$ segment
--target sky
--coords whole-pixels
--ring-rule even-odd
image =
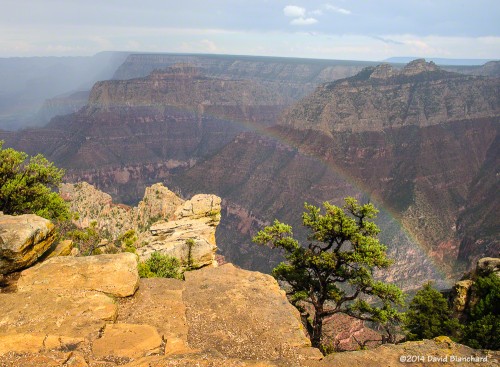
[[[396,56],[492,59],[500,59],[500,0],[239,0],[0,0],[0,57],[23,56],[87,56],[102,51],[161,52],[253,55],[377,61]]]

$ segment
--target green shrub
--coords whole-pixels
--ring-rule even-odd
[[[97,223],[94,221],[92,221],[89,227],[84,229],[76,229],[68,231],[64,234],[64,237],[73,240],[74,246],[78,248],[83,255],[94,255],[102,253],[101,249],[96,249],[100,241],[100,237],[99,233],[97,229]]]
[[[407,336],[409,340],[413,340],[430,339],[442,335],[455,336],[460,329],[460,326],[457,319],[452,317],[452,312],[449,307],[448,302],[440,292],[432,287],[432,283],[429,282],[424,285],[422,289],[418,291],[409,306],[409,309],[406,315],[406,327],[409,332]]]
[[[473,286],[472,293],[478,300],[470,310],[465,328],[463,343],[474,348],[485,348],[495,350],[500,350],[500,279],[496,274],[492,273],[484,277],[478,277]]]
[[[148,278],[161,277],[168,278],[183,279],[182,273],[179,260],[173,257],[159,253],[160,252],[153,252],[148,260],[139,263],[138,268],[139,276],[142,278]]]

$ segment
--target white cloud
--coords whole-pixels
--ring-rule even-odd
[[[301,17],[299,18],[294,19],[289,23],[292,25],[309,25],[314,24],[318,22],[315,18],[310,17],[308,18]]]
[[[327,10],[342,14],[346,15],[350,15],[351,13],[351,11],[343,8],[337,7],[333,5],[329,4],[326,4],[325,7]]]
[[[298,6],[292,5],[288,5],[284,7],[283,12],[285,16],[290,17],[304,17],[306,12],[306,9]]]
[[[318,9],[308,12],[309,15],[319,16],[323,15],[323,11],[321,9]]]

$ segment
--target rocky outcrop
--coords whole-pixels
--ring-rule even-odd
[[[463,315],[467,307],[468,307],[471,295],[471,288],[474,283],[471,279],[459,281],[453,286],[451,295],[452,299],[452,308],[455,315]]]
[[[60,275],[59,280],[45,272],[40,273],[40,281],[45,286],[28,288],[19,284],[18,293],[0,294],[0,306],[2,310],[0,321],[0,365],[4,367],[35,366],[68,367],[117,366],[140,367],[162,366],[249,367],[262,367],[399,366],[403,358],[417,358],[412,365],[428,365],[431,360],[433,364],[451,365],[461,357],[461,365],[470,366],[479,361],[484,365],[496,365],[500,356],[498,352],[476,350],[454,343],[446,337],[397,345],[386,345],[372,350],[331,354],[323,358],[319,350],[310,347],[309,339],[305,336],[299,313],[289,302],[275,280],[269,275],[239,269],[228,263],[217,268],[207,268],[186,273],[186,280],[157,278],[140,280],[137,292],[125,298],[115,292],[112,298],[107,294],[109,277],[122,278],[121,287],[132,288],[135,282],[127,276],[131,254],[92,256],[91,260],[63,258],[56,262],[49,260],[52,272]],[[88,261],[101,264],[102,278],[94,277],[93,270],[86,265]],[[71,286],[59,287],[67,278]],[[88,277],[87,283],[73,279]],[[20,281],[29,277],[26,270]],[[118,272],[113,265],[118,263]]]
[[[172,219],[177,208],[185,202],[161,184],[156,184],[150,187],[146,188],[143,198],[136,207],[113,203],[112,198],[110,195],[97,189],[93,186],[85,182],[80,182],[75,184],[63,184],[60,189],[60,193],[64,199],[70,203],[71,210],[78,213],[78,217],[73,221],[77,226],[81,228],[89,227],[90,223],[95,221],[98,229],[109,234],[114,239],[125,232],[132,229],[137,232],[141,232],[148,228],[151,224],[159,220],[168,220]]]
[[[153,224],[148,231],[138,237],[141,245],[136,251],[141,258],[148,258],[152,252],[159,252],[178,258],[183,265],[192,268],[198,268],[207,265],[216,265],[215,254],[217,247],[215,239],[215,229],[220,221],[221,199],[213,195],[195,195],[192,199],[187,201],[182,205],[178,207],[173,216],[174,220],[166,222],[161,221]]]
[[[496,258],[489,257],[480,259],[477,263],[476,272],[479,275],[487,275],[493,273],[500,277],[500,258]]]
[[[304,333],[297,310],[289,304],[284,293],[273,278],[267,275],[238,269],[229,264],[216,268],[208,268],[187,273],[185,281],[158,278],[140,280],[138,291],[134,293],[118,291],[116,287],[134,289],[135,282],[129,276],[130,261],[134,256],[129,254],[91,256],[87,258],[61,258],[45,261],[46,271],[40,266],[23,272],[19,281],[17,293],[0,294],[0,306],[3,312],[0,322],[0,366],[27,365],[35,360],[41,361],[52,360],[50,366],[61,366],[71,358],[94,367],[103,363],[107,366],[130,365],[150,365],[189,365],[232,366],[303,366],[302,362],[321,358],[319,351],[312,348]],[[94,270],[101,268],[101,277],[94,277]],[[36,283],[32,278],[34,270],[39,270]],[[115,287],[108,287],[111,281],[115,283]]]
[[[32,214],[15,216],[5,215],[0,212],[0,274],[6,274],[28,267],[38,260],[51,246],[55,239],[55,226],[48,220]]]
[[[215,240],[215,231],[220,221],[221,199],[214,195],[199,194],[194,196],[190,200],[184,201],[161,184],[156,184],[146,189],[143,199],[137,206],[131,208],[127,206],[113,203],[111,196],[98,190],[86,182],[75,184],[63,184],[60,193],[70,202],[72,210],[80,214],[74,223],[83,228],[94,222],[100,231],[111,235],[111,240],[116,240],[122,234],[130,230],[135,231],[137,238],[134,245],[141,260],[146,260],[154,251],[178,258],[183,266],[197,268],[209,265],[216,265],[215,254],[217,248]]]

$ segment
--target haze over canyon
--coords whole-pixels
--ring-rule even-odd
[[[32,154],[41,153],[67,171],[66,180],[72,182],[84,180],[113,196],[114,201],[134,205],[141,199],[146,187],[159,181],[186,198],[198,193],[211,193],[222,197],[222,219],[217,231],[217,246],[227,260],[247,269],[269,272],[281,260],[277,252],[251,243],[251,236],[275,218],[293,225],[300,237],[299,222],[304,202],[317,205],[324,201],[340,204],[345,196],[352,195],[364,201],[372,200],[380,210],[381,239],[389,248],[389,254],[396,264],[378,277],[395,282],[407,290],[416,289],[427,280],[436,280],[440,287],[446,287],[464,271],[473,268],[478,258],[498,255],[500,248],[498,232],[498,198],[500,95],[500,63],[493,61],[481,66],[441,66],[418,59],[407,64],[219,55],[110,53],[81,61],[88,67],[98,65],[93,73],[77,79],[60,78],[62,87],[37,92],[33,89],[28,109],[16,111],[4,110],[0,138],[9,146]],[[4,83],[3,95],[13,99],[19,90],[12,73],[11,87]],[[38,65],[52,60],[27,60],[25,64]],[[68,65],[68,60],[57,60],[62,65]]]

